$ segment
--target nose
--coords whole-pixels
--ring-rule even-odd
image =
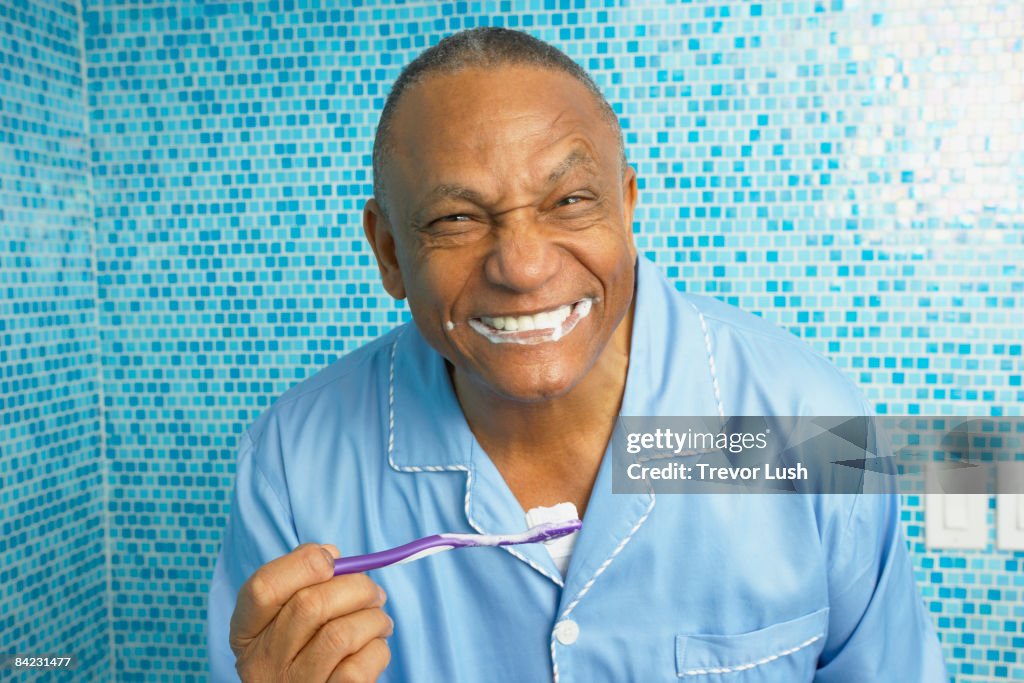
[[[485,274],[489,281],[504,288],[520,292],[534,291],[546,285],[557,273],[560,267],[559,249],[540,227],[526,222],[521,222],[514,225],[506,224],[495,230],[494,242],[485,264]]]

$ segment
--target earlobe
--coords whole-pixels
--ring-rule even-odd
[[[406,298],[406,294],[396,250],[396,245],[392,228],[388,219],[375,199],[370,198],[366,203],[363,212],[363,227],[364,233],[375,255],[384,288],[392,297],[398,300]]]

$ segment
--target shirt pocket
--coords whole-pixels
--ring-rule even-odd
[[[736,683],[812,681],[827,628],[828,607],[810,614],[754,631],[735,635],[696,634],[676,636],[676,654],[677,676],[680,680],[701,683],[708,681]]]

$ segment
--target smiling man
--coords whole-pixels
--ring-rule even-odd
[[[631,229],[636,193],[636,173],[623,163],[622,141],[612,114],[579,79],[553,69],[514,63],[478,67],[467,64],[448,76],[421,74],[422,82],[408,86],[378,146],[402,152],[379,155],[377,200],[369,200],[363,221],[390,295],[407,299],[420,334],[448,363],[456,396],[473,433],[525,509],[566,500],[585,507],[620,404],[629,361],[630,316],[636,256]],[[537,458],[541,452],[562,452],[565,458]]]
[[[722,680],[739,681],[942,681],[945,675],[935,634],[914,586],[892,496],[612,495],[610,439],[619,415],[864,415],[867,407],[849,382],[799,341],[759,320],[712,300],[679,295],[653,265],[637,257],[631,233],[637,177],[625,160],[618,120],[590,78],[564,54],[524,34],[500,29],[475,29],[449,37],[417,58],[399,76],[382,113],[374,149],[375,198],[366,203],[362,222],[388,293],[407,300],[414,319],[285,393],[242,437],[232,511],[210,593],[209,640],[213,680],[618,681]],[[361,575],[332,577],[333,557],[378,551],[438,532],[514,533],[556,508],[583,517],[583,530],[565,543],[458,551]]]

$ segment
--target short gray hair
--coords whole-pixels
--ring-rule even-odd
[[[479,27],[452,34],[423,52],[401,71],[386,99],[375,134],[372,156],[373,184],[374,195],[386,216],[382,178],[385,159],[393,150],[391,131],[394,115],[401,97],[412,86],[432,74],[452,74],[474,66],[489,68],[510,65],[531,65],[560,71],[573,77],[592,93],[604,117],[617,135],[623,173],[627,164],[621,127],[617,116],[596,84],[583,68],[557,48],[526,33],[498,27]]]

